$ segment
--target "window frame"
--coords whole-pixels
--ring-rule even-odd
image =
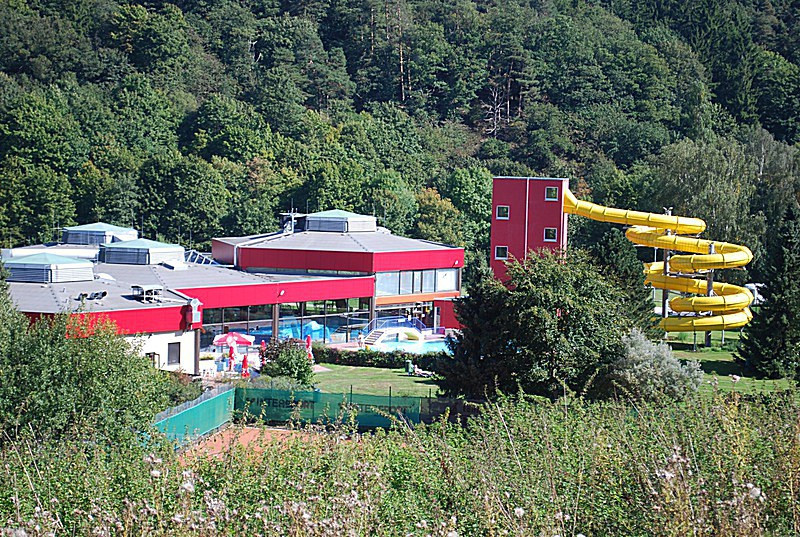
[[[510,206],[506,205],[497,205],[495,209],[495,216],[496,220],[509,220],[510,218]],[[506,216],[500,216],[499,212],[501,208],[505,208],[506,210]]]
[[[552,243],[557,243],[558,241],[558,228],[552,227],[546,227],[544,228],[543,237],[543,242]],[[547,236],[547,232],[551,230],[554,232],[555,236],[553,239],[548,239]]]
[[[507,260],[508,258],[508,246],[502,245],[496,245],[495,248],[494,255],[494,259],[497,260]],[[505,250],[505,257],[500,257],[498,254],[498,248],[504,248]]]
[[[546,186],[545,188],[545,192],[544,197],[545,201],[559,201],[559,187],[557,186]],[[552,197],[548,196],[548,191],[552,189],[556,190],[555,191],[555,197]]]

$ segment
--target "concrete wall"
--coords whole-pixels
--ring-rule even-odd
[[[159,333],[130,336],[124,336],[132,345],[139,345],[140,354],[157,353],[159,362],[155,365],[161,369],[171,371],[181,371],[190,374],[196,374],[195,367],[195,331],[188,331]],[[168,343],[180,343],[180,364],[168,365]]]

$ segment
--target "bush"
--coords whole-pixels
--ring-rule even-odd
[[[655,343],[648,340],[640,330],[634,328],[629,335],[623,338],[623,355],[611,364],[608,387],[610,392],[616,387],[621,388],[639,400],[654,400],[663,396],[680,400],[697,391],[702,381],[702,372],[698,362],[693,361],[683,364],[673,356],[671,348],[663,342]]]
[[[262,359],[268,360],[261,372],[271,377],[288,377],[295,380],[303,386],[311,386],[313,379],[313,368],[305,349],[295,341],[272,341],[261,351]]]
[[[162,372],[165,379],[164,391],[169,400],[170,406],[175,406],[188,401],[194,400],[202,394],[202,388],[200,379],[193,379],[190,375],[179,372]]]
[[[399,351],[383,352],[367,349],[362,349],[354,351],[341,350],[320,345],[314,347],[314,355],[317,362],[362,367],[370,367],[392,369],[405,369],[407,360],[426,370],[436,371],[437,363],[444,357],[448,357],[447,353],[437,352],[427,353],[422,355],[413,353]]]

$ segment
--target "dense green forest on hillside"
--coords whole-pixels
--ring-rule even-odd
[[[58,226],[99,220],[140,228],[146,236],[202,247],[214,236],[274,230],[278,211],[338,208],[372,214],[394,232],[467,246],[472,267],[480,267],[487,252],[492,173],[569,176],[578,195],[618,206],[661,211],[664,206],[708,220],[707,236],[746,244],[757,254],[751,276],[758,278],[770,250],[769,233],[800,193],[800,5],[790,0],[613,1],[353,0],[216,0],[126,3],[109,0],[6,0],[0,4],[0,242],[5,246],[54,239]],[[605,262],[624,266],[635,253],[606,226],[573,219],[573,240],[595,247],[609,244],[617,254]]]

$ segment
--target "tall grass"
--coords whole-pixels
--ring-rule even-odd
[[[693,399],[685,403],[635,406],[620,402],[588,403],[574,398],[553,403],[514,398],[486,406],[482,415],[465,426],[444,422],[411,430],[399,424],[395,430],[362,435],[342,427],[333,431],[313,428],[280,442],[237,448],[235,441],[224,457],[184,458],[167,449],[151,455],[138,446],[117,450],[83,441],[44,445],[28,440],[5,444],[0,455],[0,525],[38,534],[193,535],[400,535],[669,536],[800,535],[800,408],[793,393],[747,399],[736,392]]]

